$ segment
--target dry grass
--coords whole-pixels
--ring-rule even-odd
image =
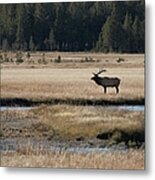
[[[1,55],[4,56],[4,54],[7,54],[8,59],[14,61],[12,62],[3,62],[2,65],[3,68],[12,67],[20,68],[24,67],[29,68],[44,68],[48,67],[53,68],[88,68],[101,67],[103,66],[107,68],[108,67],[113,67],[115,64],[115,68],[120,67],[132,68],[133,67],[144,67],[144,54],[109,54],[99,53],[79,52],[30,52],[30,57],[28,60],[27,56],[27,52],[22,52],[22,59],[25,61],[19,65],[17,65],[16,60],[16,53],[14,52],[1,52]],[[61,63],[55,63],[55,59],[59,58],[57,57],[60,56],[61,58]],[[124,61],[119,62],[119,58],[123,59]],[[44,62],[39,62],[43,59],[44,57]],[[87,61],[87,60],[91,59],[92,61]]]
[[[120,90],[119,94],[115,95],[115,88],[108,88],[108,94],[105,95],[102,88],[98,86],[92,81],[90,80],[92,72],[96,72],[98,70],[94,68],[92,69],[14,69],[1,69],[1,98],[22,98],[38,100],[39,99],[45,100],[55,98],[63,98],[63,99],[67,98],[76,99],[80,98],[91,99],[101,99],[101,98],[109,100],[126,99],[139,99],[144,98],[144,69],[142,68],[136,69],[138,68],[129,68],[125,69],[117,68],[118,69],[112,68],[107,68],[107,72],[106,75],[111,76],[116,76],[121,79]]]
[[[121,110],[117,110],[99,107],[85,107],[67,106],[59,105],[57,106],[46,107],[42,107],[36,110],[33,110],[35,114],[37,114],[40,118],[42,123],[49,124],[47,125],[51,127],[61,135],[62,137],[72,139],[77,138],[81,136],[86,137],[96,137],[97,134],[103,132],[108,132],[112,131],[116,129],[122,130],[126,132],[130,132],[143,131],[144,127],[144,113],[142,112],[130,112]]]
[[[31,57],[35,63],[33,66],[35,68],[31,68],[31,64],[27,63],[26,57],[26,53],[23,53],[24,63],[18,66],[16,63],[2,63],[1,68],[1,98],[12,98],[17,97],[21,98],[38,99],[67,98],[75,98],[98,99],[102,98],[106,99],[115,100],[124,98],[131,99],[137,99],[144,98],[144,55],[134,54],[113,54],[91,53],[61,53],[57,52],[53,53],[45,53],[45,58],[48,60],[57,58],[59,54],[62,58],[62,63],[47,63],[46,65],[38,64],[37,59],[42,57],[42,53],[37,52],[35,53],[31,53]],[[102,88],[98,86],[93,82],[90,79],[92,75],[92,72],[97,72],[99,68],[106,68],[107,72],[104,73],[104,75],[111,76],[116,76],[121,79],[120,94],[115,95],[115,89],[108,89],[108,93],[106,96],[103,92]],[[91,57],[95,60],[100,60],[100,62],[96,62],[90,63],[86,62],[81,64],[81,59],[84,59],[86,57]],[[15,59],[15,53],[8,52],[8,57]],[[116,61],[120,58],[124,58],[124,61],[119,63]],[[71,59],[71,62],[66,61]]]
[[[97,153],[80,154],[63,152],[59,153],[58,152],[54,153],[45,153],[44,151],[44,154],[40,153],[40,154],[35,153],[30,155],[18,153],[3,153],[1,157],[1,166],[20,167],[43,167],[64,168],[87,168],[108,169],[129,169],[144,170],[144,151],[142,150],[130,150],[126,152],[118,152],[118,151],[111,153],[103,153],[95,154]]]
[[[23,53],[24,63],[17,65],[15,61],[15,53],[7,52],[8,56],[13,59],[14,62],[4,63],[1,64],[1,98],[20,98],[40,101],[52,100],[56,98],[61,99],[94,99],[98,100],[102,99],[114,101],[118,101],[122,99],[131,99],[136,100],[144,98],[144,55],[116,54],[86,53],[45,53],[46,64],[39,64],[38,61],[42,56],[41,52],[31,53],[31,64],[26,58],[26,53]],[[9,111],[1,112],[2,128],[1,136],[5,138],[11,137],[14,138],[49,138],[53,134],[53,130],[62,138],[72,140],[80,137],[89,138],[94,138],[100,133],[105,132],[109,132],[116,129],[122,130],[126,132],[135,132],[144,130],[144,112],[133,112],[121,110],[110,109],[101,107],[75,106],[62,105],[44,106],[28,111]],[[23,152],[9,153],[10,152],[3,153],[1,161],[2,166],[36,167],[51,167],[74,168],[91,168],[114,169],[144,169],[144,150],[129,150],[128,152],[102,153],[96,153],[80,154],[64,152],[58,153],[47,152],[43,154],[40,150],[37,154],[28,150],[28,154]],[[118,76],[121,80],[120,93],[116,95],[114,89],[108,89],[108,94],[104,94],[102,89],[90,80],[92,72],[98,71],[98,68],[104,68],[108,71],[104,75],[111,76]],[[59,55],[63,58],[61,63],[55,63],[54,61]],[[91,57],[95,62],[84,62],[85,57]],[[118,57],[123,58],[125,61],[118,63]]]
[[[74,139],[79,137],[90,138],[96,137],[98,133],[110,132],[116,129],[129,133],[135,132],[139,132],[144,130],[144,112],[136,112],[107,108],[99,107],[75,106],[55,105],[57,106],[40,106],[39,108],[33,109],[29,111],[23,112],[25,111],[7,111],[1,112],[2,128],[2,133],[5,134],[5,137],[27,137],[28,134],[30,138],[31,137],[40,138],[44,136],[48,138],[49,136],[53,135],[52,130],[57,134],[64,139]],[[21,133],[16,131],[16,132],[9,129],[15,129],[11,127],[14,126],[18,129],[22,130]]]
[[[55,152],[39,149],[32,149],[31,145],[31,141],[34,138],[39,140],[48,138],[54,135],[51,130],[54,130],[60,139],[67,140],[74,140],[80,137],[88,138],[92,138],[96,137],[98,133],[107,132],[115,129],[119,129],[128,132],[135,132],[143,130],[144,126],[144,112],[133,112],[121,110],[116,110],[108,109],[101,107],[63,106],[65,105],[47,106],[43,105],[38,108],[27,111],[18,111],[10,110],[2,112],[1,115],[3,135],[4,138],[25,138],[22,140],[26,140],[26,138],[30,138],[30,144],[26,145],[26,148],[17,149],[17,152],[1,152],[1,166],[24,167],[43,167],[66,168],[86,168],[109,169],[144,169],[144,150],[138,149],[131,149],[127,151],[119,151],[103,153],[86,153],[82,154],[78,153],[72,153],[65,151]],[[15,126],[15,131],[10,131],[14,129],[13,126]]]

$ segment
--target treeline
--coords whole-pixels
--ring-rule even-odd
[[[0,4],[0,50],[15,50],[34,51],[38,50],[49,51],[86,51],[117,52],[143,53],[145,48],[145,5],[144,0],[139,1],[113,2],[82,2],[50,3],[16,4]]]

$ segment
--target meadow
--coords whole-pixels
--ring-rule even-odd
[[[144,115],[144,111],[133,111],[111,108],[104,106],[97,106],[97,102],[120,104],[124,105],[132,102],[133,105],[144,104],[144,54],[113,54],[91,53],[71,53],[49,52],[45,53],[39,52],[34,53],[20,52],[1,52],[1,103],[6,106],[9,101],[12,105],[23,106],[22,101],[27,101],[34,106],[31,110],[26,111],[20,110],[7,110],[1,112],[1,131],[0,136],[3,140],[11,138],[17,140],[24,139],[31,140],[35,138],[45,140],[55,145],[59,144],[69,147],[98,147],[111,147],[115,146],[116,148],[122,147],[129,150],[123,152],[118,150],[113,152],[101,153],[87,153],[87,155],[75,153],[71,153],[67,151],[57,152],[47,152],[31,149],[31,143],[27,145],[27,151],[19,148],[17,152],[3,152],[2,163],[3,166],[18,166],[23,167],[28,166],[84,168],[122,169],[144,169],[144,144],[145,138]],[[101,76],[119,77],[121,80],[120,89],[120,93],[116,94],[114,88],[108,88],[108,93],[104,94],[103,89],[91,81],[92,72],[96,72],[100,69],[107,69]]]
[[[118,101],[120,99],[144,99],[144,55],[132,55],[110,54],[104,55],[106,54],[80,53],[47,53],[44,58],[47,62],[46,65],[38,63],[39,54],[35,53],[31,55],[33,59],[30,60],[34,62],[32,66],[27,59],[23,57],[24,61],[23,63],[17,65],[14,58],[15,54],[10,55],[10,57],[8,52],[8,56],[14,62],[5,62],[1,64],[1,98],[23,98],[37,100],[45,100],[54,98],[67,99],[67,98],[74,99],[78,99],[82,98],[89,99],[101,99],[114,100]],[[92,76],[92,72],[98,72],[99,69],[106,69],[107,72],[103,73],[102,76],[118,77],[121,79],[120,90],[119,94],[115,95],[115,89],[108,89],[108,94],[103,94],[103,89],[90,80]],[[51,62],[49,58],[55,59],[59,56],[63,59],[59,63]],[[90,59],[91,56],[92,60],[86,61],[81,61],[85,59]],[[70,62],[66,62],[69,58]],[[122,61],[117,61],[122,59]],[[94,62],[90,61],[94,60]]]

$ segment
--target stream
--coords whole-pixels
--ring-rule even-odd
[[[112,105],[110,107],[110,105],[108,106],[101,106],[104,108],[112,109],[116,110],[116,109],[120,110],[135,111],[143,111],[145,110],[145,106],[143,105],[114,105],[116,106]],[[34,108],[38,108],[37,107],[33,107],[29,106],[31,107],[25,106],[1,106],[0,109],[0,111],[11,110],[23,110],[27,111],[25,110],[30,110]],[[101,107],[100,105],[99,107]]]

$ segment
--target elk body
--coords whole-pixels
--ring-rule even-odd
[[[94,76],[90,79],[93,80],[94,80],[96,84],[103,87],[104,89],[104,93],[108,92],[107,91],[107,88],[110,87],[114,87],[116,89],[116,93],[120,93],[119,92],[120,79],[116,77],[99,77],[99,73],[100,75],[101,73],[106,71],[107,70],[102,70],[97,73],[93,73]]]

